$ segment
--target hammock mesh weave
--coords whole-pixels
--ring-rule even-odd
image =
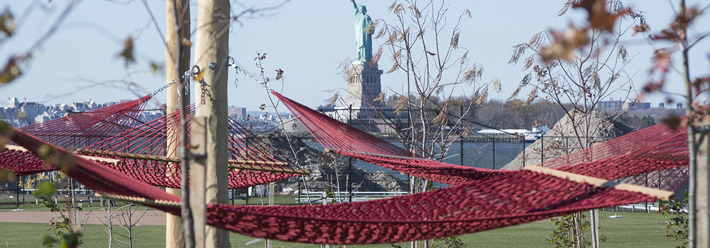
[[[177,133],[178,111],[146,123],[140,122],[140,116],[150,95],[139,99],[89,111],[70,115],[66,117],[32,125],[21,129],[26,132],[30,133],[61,147],[79,149],[81,154],[99,157],[119,158],[119,163],[102,163],[106,166],[130,176],[156,186],[180,188],[180,165],[164,161],[129,158],[112,155],[98,155],[91,151],[114,152],[132,154],[169,157],[177,157],[177,150],[168,150],[166,144],[172,143],[179,147],[177,136],[168,137],[167,133]],[[238,164],[252,169],[229,169],[229,188],[243,188],[280,180],[298,175],[299,174],[273,171],[262,171],[266,169],[283,169],[293,172],[285,156],[281,156],[277,150],[273,149],[262,140],[229,117],[229,140],[229,159],[242,161]],[[8,169],[19,175],[26,175],[55,170],[45,165],[43,161],[24,151],[6,150],[0,153],[0,168]],[[190,112],[194,112],[194,107],[190,107]]]
[[[529,222],[584,210],[647,201],[655,201],[655,197],[639,193],[593,186],[531,171],[510,171],[453,187],[400,197],[364,202],[337,204],[322,206],[275,206],[269,207],[222,205],[208,205],[207,224],[250,236],[296,242],[340,244],[358,244],[391,243],[448,236],[486,230]],[[179,198],[156,188],[146,183],[127,176],[104,166],[77,156],[17,129],[11,139],[36,155],[42,146],[53,148],[51,153],[44,152],[45,158],[49,158],[49,164],[60,167],[71,166],[66,174],[89,188],[98,192],[151,199],[155,201],[144,204],[177,215],[179,208],[161,205],[165,202],[178,202]]]
[[[672,130],[664,124],[659,124],[554,159],[546,161],[538,166],[548,167],[583,175],[611,180],[618,180],[634,184],[675,191],[687,180],[688,163],[687,136],[683,128]],[[418,177],[446,184],[457,185],[470,182],[490,176],[495,176],[509,172],[502,170],[491,170],[448,164],[431,160],[418,159],[411,156],[406,150],[311,109],[276,92],[271,92],[284,103],[299,121],[321,145],[337,153]]]

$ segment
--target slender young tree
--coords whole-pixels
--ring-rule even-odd
[[[554,30],[535,34],[529,42],[516,45],[510,63],[517,63],[527,51],[532,53],[524,59],[523,70],[530,71],[521,81],[511,98],[517,97],[523,88],[532,88],[527,99],[527,103],[540,98],[553,102],[563,109],[573,133],[572,139],[577,141],[570,145],[577,150],[581,150],[603,140],[602,129],[596,127],[600,124],[592,121],[593,117],[599,115],[597,109],[600,102],[607,100],[609,96],[620,91],[625,91],[627,97],[619,101],[627,102],[633,87],[633,77],[626,73],[625,69],[631,59],[625,47],[620,43],[621,39],[639,23],[643,23],[645,19],[639,14],[626,7],[618,0],[607,1],[603,0],[569,0],[560,11],[559,15],[565,14],[570,7],[587,11],[587,22],[580,28],[572,24],[565,30]],[[548,240],[553,243],[583,247],[589,244],[597,248],[600,237],[597,224],[598,214],[597,210],[591,210],[591,242],[584,240],[584,232],[587,226],[580,213],[566,216],[560,219],[565,230],[555,232]],[[584,153],[585,161],[593,161],[592,154]],[[621,114],[618,110],[611,119]]]
[[[382,92],[362,92],[361,96],[372,100],[370,106],[361,106],[373,110],[391,136],[400,141],[407,150],[420,157],[438,160],[443,160],[455,142],[467,134],[462,129],[463,123],[462,118],[470,114],[472,104],[485,102],[489,85],[500,92],[500,82],[496,79],[489,83],[481,82],[483,70],[482,66],[472,63],[466,48],[459,46],[462,31],[459,27],[460,23],[471,17],[470,11],[464,9],[461,14],[451,15],[445,1],[430,0],[421,2],[410,0],[397,0],[389,8],[389,13],[395,17],[395,21],[390,23],[378,18],[362,30],[376,39],[384,39],[384,44],[369,57],[365,48],[366,65],[359,64],[363,56],[358,55],[358,59],[353,63],[347,61],[343,63],[344,72],[351,78],[349,83],[364,83],[360,80],[353,80],[364,76],[351,73],[360,65],[376,69],[384,52],[388,52],[392,65],[386,73],[396,72],[402,76],[402,92],[389,89]],[[409,183],[411,193],[426,191],[432,183],[412,177]],[[476,100],[462,106],[460,101],[453,101],[462,90]],[[397,100],[393,108],[386,108],[384,103],[388,94]],[[339,98],[333,96],[331,104]],[[418,243],[413,241],[412,246],[417,247]],[[429,241],[425,241],[425,246],[429,247]],[[370,89],[363,84],[362,89]]]
[[[667,77],[674,72],[680,75],[686,89],[684,102],[686,114],[685,122],[688,135],[689,163],[688,215],[688,230],[680,230],[675,237],[687,236],[688,247],[710,247],[710,220],[708,214],[708,179],[709,175],[708,168],[710,161],[708,154],[710,147],[707,134],[707,128],[710,124],[710,107],[705,100],[710,94],[710,76],[692,78],[690,67],[691,49],[710,36],[710,32],[704,31],[698,32],[691,28],[698,25],[698,20],[710,8],[710,4],[691,7],[687,6],[685,0],[678,0],[678,10],[672,5],[670,6],[675,18],[668,26],[656,32],[652,32],[651,27],[644,22],[634,28],[634,33],[645,33],[649,42],[654,48],[653,64],[649,73],[649,79],[643,90],[644,94],[660,93],[666,95],[668,104],[673,102],[666,88]],[[681,124],[681,120],[677,117],[670,117],[663,121],[675,129]],[[675,65],[673,54],[680,52],[680,66]],[[663,46],[658,49],[657,45]]]

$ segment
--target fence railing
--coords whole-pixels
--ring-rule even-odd
[[[352,201],[353,202],[366,201],[400,196],[410,194],[405,191],[399,191],[391,192],[387,191],[371,192],[359,192],[355,191],[350,194],[346,192],[333,192],[329,195],[327,191],[308,191],[306,192],[299,192],[296,198],[294,198],[298,204],[322,204],[324,200],[327,203],[337,202],[335,203],[343,203]]]

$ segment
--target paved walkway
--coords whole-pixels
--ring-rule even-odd
[[[19,211],[15,212],[11,211],[0,212],[0,222],[33,223],[49,223],[50,220],[59,216],[59,214],[55,212],[43,211]],[[166,217],[164,212],[155,210],[148,210],[142,218],[138,221],[137,225],[165,225]],[[83,215],[89,215],[87,224],[98,224],[100,225],[107,221],[108,217],[108,213],[105,211],[93,211],[91,212],[82,212]],[[113,223],[114,225],[121,224],[123,219],[119,216],[114,218]],[[133,217],[134,219],[140,216],[143,212],[138,210]]]

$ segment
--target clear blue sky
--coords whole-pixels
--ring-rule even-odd
[[[149,73],[149,62],[164,64],[165,58],[161,35],[153,25],[142,1],[111,1],[80,1],[58,31],[23,69],[24,75],[10,85],[0,87],[0,106],[6,106],[6,97],[15,97],[49,104],[92,100],[100,102],[134,99],[165,85],[164,75]],[[256,73],[253,60],[257,52],[269,53],[264,64],[268,76],[274,77],[273,71],[280,68],[285,71],[283,94],[310,107],[321,105],[331,94],[324,91],[345,88],[345,83],[337,68],[342,61],[356,56],[353,25],[354,19],[352,4],[347,0],[292,0],[279,9],[233,23],[230,35],[230,54],[244,67]],[[484,66],[483,82],[487,82],[496,77],[502,79],[503,94],[492,94],[491,98],[506,99],[526,74],[520,70],[522,66],[508,64],[513,45],[527,41],[535,33],[553,28],[563,28],[571,21],[580,21],[585,17],[581,11],[571,10],[572,15],[555,17],[565,0],[551,1],[449,1],[451,20],[467,7],[474,17],[462,20],[460,45],[469,49],[471,62]],[[68,0],[40,1],[8,1],[1,5],[7,6],[20,21],[17,35],[0,44],[0,59],[4,63],[10,55],[23,52],[47,30],[67,4]],[[264,91],[241,75],[239,87],[235,89],[233,79],[234,71],[230,70],[229,105],[246,107],[251,111],[268,102]],[[633,80],[638,89],[646,80],[653,49],[640,37],[626,37],[624,42],[635,59],[626,72],[636,75]],[[652,28],[659,30],[672,20],[671,1],[660,0],[626,1],[625,5],[643,11]],[[706,75],[709,71],[708,56],[710,40],[693,50],[691,72],[696,76]],[[357,3],[366,5],[370,16],[374,19],[393,20],[387,9],[391,1],[361,0]],[[122,48],[124,39],[130,36],[136,38],[135,47],[138,63],[126,68],[123,61],[116,56]],[[148,0],[148,6],[158,22],[161,31],[165,32],[165,1]],[[277,5],[280,1],[245,1],[231,6],[234,14],[240,12],[244,6],[259,8]],[[383,86],[400,91],[402,75],[393,73],[382,76]],[[676,93],[682,93],[684,89],[676,76],[669,87]],[[391,65],[385,53],[379,67],[387,70]],[[196,22],[197,1],[192,1],[193,30]],[[655,105],[664,98],[652,96],[646,99]],[[697,25],[697,32],[708,32],[708,25]],[[165,101],[165,92],[158,95],[158,100]],[[374,46],[379,46],[384,40],[374,40]],[[707,16],[699,23],[710,23]],[[688,1],[690,5],[702,1]],[[30,4],[39,4],[29,10]]]

